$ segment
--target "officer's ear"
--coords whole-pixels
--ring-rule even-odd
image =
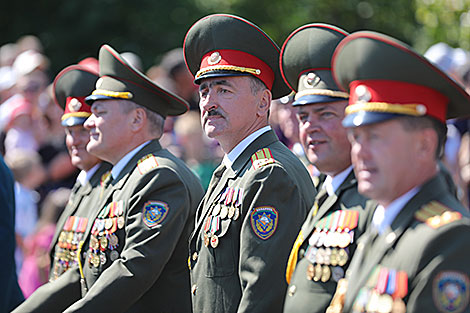
[[[139,132],[144,126],[146,119],[146,113],[144,109],[140,108],[137,108],[133,110],[131,116],[131,127],[132,131],[137,132]]]
[[[435,131],[431,128],[425,128],[420,130],[419,129],[419,134],[417,142],[417,149],[418,155],[422,158],[434,158],[437,147],[438,140],[436,131]]]
[[[257,111],[257,115],[261,117],[262,116],[266,116],[269,114],[269,110],[271,105],[272,96],[271,91],[267,89],[264,89],[260,91],[260,96]]]

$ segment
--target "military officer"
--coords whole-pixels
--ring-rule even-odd
[[[289,92],[281,78],[278,64],[279,56],[278,46],[258,27],[245,19],[232,15],[216,14],[202,18],[191,27],[185,38],[184,49],[186,63],[199,85],[201,120],[205,133],[219,142],[225,154],[222,164],[215,170],[204,199],[198,208],[196,227],[190,238],[190,259],[193,312],[281,312],[287,285],[284,278],[284,271],[290,249],[300,226],[313,202],[315,192],[312,181],[305,167],[278,139],[267,122],[272,97],[279,98]]]
[[[468,243],[470,239],[470,223],[465,209],[450,192],[442,175],[438,170],[437,159],[441,152],[445,136],[445,119],[470,115],[470,96],[454,81],[405,44],[381,33],[363,31],[350,35],[339,44],[332,61],[335,79],[342,88],[349,89],[350,97],[343,125],[348,128],[348,136],[352,145],[351,153],[360,193],[376,200],[379,204],[373,215],[372,224],[361,238],[348,270],[347,279],[340,282],[328,312],[381,312],[469,312],[470,269],[468,265]]]
[[[89,139],[88,130],[83,127],[83,123],[91,115],[90,107],[85,101],[85,97],[92,93],[99,74],[78,65],[73,65],[64,69],[57,75],[53,85],[56,103],[64,109],[64,113],[62,117],[62,124],[65,128],[66,136],[66,145],[71,158],[72,164],[81,170],[71,194],[70,200],[58,222],[56,231],[51,244],[51,255],[52,265],[50,275],[50,280],[55,280],[72,266],[77,264],[76,252],[79,242],[83,239],[88,221],[88,216],[95,202],[102,196],[103,182],[110,173],[111,166],[108,162],[103,162],[95,156],[89,153],[86,149]]]
[[[87,150],[113,165],[111,174],[105,182],[104,199],[95,204],[97,210],[87,226],[89,233],[85,238],[79,260],[79,277],[75,275],[72,288],[82,290],[82,297],[56,310],[67,312],[85,311],[90,312],[191,312],[189,274],[187,266],[187,240],[193,224],[195,210],[203,195],[203,190],[198,179],[182,162],[160,146],[158,139],[162,135],[165,116],[182,114],[188,110],[187,102],[160,88],[128,63],[111,47],[104,45],[99,51],[100,75],[95,90],[86,99],[91,105],[92,114],[84,125],[91,132]],[[62,275],[58,280],[67,275],[70,271]],[[78,278],[83,282],[80,286]]]
[[[366,207],[368,200],[357,192],[357,182],[351,165],[350,146],[345,128],[340,124],[344,117],[344,110],[348,103],[348,93],[342,92],[333,79],[330,66],[332,55],[338,43],[349,34],[336,26],[324,24],[309,24],[300,27],[290,34],[284,43],[280,55],[281,73],[285,81],[297,94],[293,103],[299,123],[300,138],[309,161],[322,173],[327,175],[316,197],[315,202],[293,246],[287,267],[286,278],[289,285],[284,306],[284,312],[325,312],[335,291],[337,281],[343,277],[356,246],[356,238],[363,233],[367,216]]]
[[[52,241],[50,254],[51,260],[50,281],[54,281],[73,266],[77,272],[77,252],[79,242],[87,235],[86,231],[90,215],[93,214],[94,204],[98,201],[103,191],[102,185],[104,180],[110,173],[110,164],[102,161],[87,151],[86,146],[89,141],[88,130],[83,127],[83,123],[91,115],[90,107],[84,100],[93,90],[98,77],[98,72],[80,65],[72,65],[64,69],[56,76],[53,86],[55,101],[64,111],[62,118],[62,124],[65,128],[67,149],[70,155],[72,164],[81,170],[71,193],[69,201],[57,224],[57,228]],[[67,285],[67,280],[62,280],[56,284],[47,284],[39,289],[22,304],[17,311],[33,311],[38,309],[54,312],[55,304],[48,308],[45,300],[54,295],[54,291],[61,290],[60,284]],[[81,296],[78,287],[73,297],[77,299]]]

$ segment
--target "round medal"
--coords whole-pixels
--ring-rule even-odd
[[[235,207],[234,206],[230,206],[228,210],[228,218],[229,218],[231,219],[234,215],[235,211]]]
[[[392,312],[393,304],[393,300],[391,296],[387,294],[381,294],[378,301],[379,308],[378,306],[378,312],[381,313],[387,313]]]
[[[315,267],[314,265],[310,263],[307,268],[306,274],[306,278],[311,281],[314,277],[315,273]]]
[[[238,219],[240,215],[240,211],[238,207],[235,207],[234,216],[233,215],[233,220],[237,220]]]
[[[333,266],[337,266],[338,264],[338,250],[335,248],[333,248],[331,252],[330,260],[330,264]]]
[[[99,267],[100,263],[100,258],[97,254],[93,254],[91,259],[91,263],[92,263],[94,267]]]
[[[105,251],[108,244],[108,242],[107,238],[103,236],[104,237],[100,237],[99,241],[100,245],[100,250],[104,251],[104,249]]]
[[[108,247],[112,250],[116,248],[118,244],[118,237],[113,233],[114,234],[110,234],[109,237]]]
[[[315,267],[315,271],[313,279],[316,283],[317,282],[321,279],[323,270],[321,265],[319,264],[318,263]]]
[[[90,240],[90,247],[95,250],[98,250],[99,248],[99,244],[100,246],[98,239],[93,235],[91,235]]]
[[[338,264],[339,266],[343,266],[347,263],[348,259],[349,259],[348,254],[345,249],[339,249],[338,252]]]
[[[220,204],[216,204],[213,209],[212,214],[212,216],[216,216],[219,215],[219,214],[221,210],[221,206]]]
[[[309,239],[309,245],[314,246],[315,246],[318,241],[319,237],[319,232],[317,227],[314,232],[312,234]]]
[[[337,282],[344,277],[344,272],[343,268],[339,266],[336,266],[332,268],[332,279]]]
[[[398,298],[396,298],[393,302],[392,308],[392,312],[395,313],[406,313],[406,305],[402,299]]]
[[[119,258],[119,254],[116,250],[112,250],[110,253],[110,259],[112,262]]]
[[[204,243],[205,247],[208,247],[210,243],[210,235],[205,233],[204,236]]]
[[[331,231],[327,231],[325,234],[324,241],[323,240],[323,245],[326,247],[330,247],[331,245],[332,233]]]
[[[106,219],[105,220],[105,229],[109,230],[110,229],[112,228],[113,224],[113,220],[112,218],[108,218]]]
[[[210,243],[212,248],[216,248],[218,246],[219,242],[219,237],[218,239],[217,235],[212,235],[210,239]]]
[[[228,207],[224,205],[222,207],[221,205],[221,210],[220,215],[221,219],[225,219],[227,217],[228,213]]]
[[[331,275],[331,270],[329,266],[326,265],[322,267],[322,272],[321,281],[324,283],[328,281],[330,279]]]
[[[341,248],[346,248],[350,243],[350,236],[348,232],[342,232],[338,238],[338,246]]]
[[[323,264],[328,265],[330,265],[331,255],[332,251],[331,253],[331,248],[326,248],[325,251],[324,259],[323,260]]]
[[[119,229],[122,229],[124,226],[125,222],[124,215],[123,217],[122,215],[118,217],[117,220],[117,225]]]

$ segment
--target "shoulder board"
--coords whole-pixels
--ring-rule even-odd
[[[458,220],[460,220],[462,216],[461,213],[454,211],[451,209],[436,201],[431,202],[426,204],[419,209],[415,214],[416,219],[425,223],[431,227],[435,229],[452,222]]]
[[[103,173],[100,180],[100,184],[103,185],[104,183],[108,178],[111,174],[111,170],[106,171],[104,174]]]
[[[252,167],[255,169],[265,166],[269,164],[275,163],[275,161],[273,157],[269,148],[263,148],[254,153],[251,157]]]
[[[157,168],[159,164],[158,164],[157,160],[153,154],[148,154],[140,159],[137,163],[137,166],[139,171],[141,175],[143,175],[153,169]]]

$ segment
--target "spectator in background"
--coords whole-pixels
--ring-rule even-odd
[[[167,76],[171,82],[172,86],[171,90],[190,104],[190,110],[199,110],[198,101],[197,86],[194,84],[192,75],[187,69],[184,60],[182,48],[176,48],[167,52],[163,57],[160,63],[160,67],[165,71]]]
[[[198,113],[193,111],[190,111],[179,117],[176,121],[174,127],[174,132],[181,149],[181,158],[185,161],[189,168],[193,170],[200,179],[205,191],[207,188],[213,172],[220,162],[222,158],[222,151],[219,147],[215,152],[210,146],[211,139],[210,139],[203,133],[200,121],[200,117]]]
[[[31,234],[34,230],[38,219],[38,213],[37,204],[39,200],[39,195],[35,190],[44,182],[45,176],[45,171],[42,165],[40,157],[38,153],[34,151],[21,149],[16,149],[8,152],[5,157],[5,161],[12,171],[15,181],[15,195],[16,213],[15,228],[17,247],[15,254],[18,274],[20,272],[25,253],[23,242],[25,238]]]
[[[63,212],[70,195],[70,189],[66,188],[60,188],[50,192],[46,197],[42,205],[40,216],[35,228],[35,231],[24,240],[24,245],[25,255],[23,264],[18,278],[20,286],[26,298],[27,298],[39,287],[48,281],[50,264],[49,249],[56,227],[59,215]]]
[[[447,133],[444,154],[442,161],[447,169],[448,169],[457,189],[456,190],[458,199],[468,208],[470,208],[469,198],[470,192],[468,185],[465,180],[465,176],[470,176],[462,168],[461,160],[459,160],[459,150],[462,150],[461,145],[462,137],[467,130],[461,125],[468,125],[470,119],[466,118],[447,120]],[[470,60],[469,53],[460,48],[453,48],[443,42],[432,45],[425,53],[424,56],[452,78],[463,86],[469,91],[469,86]]]
[[[14,253],[15,255],[15,201],[14,182],[12,174],[4,162],[0,155],[0,244],[2,251],[2,255],[0,263],[0,312],[9,312],[15,308],[24,298],[18,285],[17,278]]]

